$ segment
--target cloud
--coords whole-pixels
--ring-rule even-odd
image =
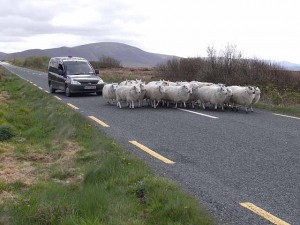
[[[19,51],[34,48],[48,48],[64,46],[73,46],[92,42],[113,41],[134,45],[147,51],[182,56],[205,56],[207,46],[213,45],[218,49],[222,49],[229,43],[235,44],[247,56],[256,56],[260,58],[291,60],[300,58],[299,53],[294,50],[300,48],[299,42],[300,34],[300,15],[298,11],[300,4],[299,0],[254,0],[250,1],[230,0],[225,1],[221,0],[187,0],[183,1],[179,0],[89,0],[85,1],[79,0],[0,0],[0,51],[7,52]]]
[[[28,49],[33,47],[33,42],[38,47],[43,46],[56,47],[51,45],[52,41],[48,42],[52,38],[58,39],[57,43],[66,43],[83,44],[88,42],[125,40],[129,37],[134,39],[134,35],[139,35],[131,29],[127,29],[126,25],[137,19],[136,14],[132,17],[127,13],[129,4],[116,1],[108,1],[110,0],[99,1],[95,0],[86,2],[77,0],[67,1],[50,0],[45,1],[29,0],[22,1],[16,0],[13,5],[10,1],[0,0],[1,9],[0,10],[0,27],[3,27],[0,31],[0,42],[17,41],[24,41],[24,46],[14,44],[12,47],[0,45],[0,51],[10,51],[19,46],[20,50]],[[29,42],[28,39],[30,38],[35,41]],[[73,41],[68,41],[68,37]]]

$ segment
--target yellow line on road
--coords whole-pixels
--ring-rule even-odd
[[[49,91],[45,90],[46,93],[49,93]]]
[[[79,108],[74,105],[70,103],[67,103],[67,105],[74,109],[78,110]]]
[[[136,141],[128,141],[132,144],[136,146],[142,150],[146,152],[156,158],[168,164],[173,164],[176,163],[166,158],[152,150],[145,146],[141,144]]]
[[[39,87],[38,88],[42,90],[44,89],[40,87]]]
[[[272,113],[275,115],[289,118],[298,119],[300,120],[300,118],[298,117],[291,116],[280,114]]]
[[[266,211],[249,202],[243,202],[245,203],[240,203],[240,205],[248,209],[274,224],[279,225],[290,225],[290,224],[282,220],[275,216],[274,216]]]
[[[53,97],[59,100],[60,100],[62,99],[57,96],[55,96]]]
[[[88,116],[89,118],[93,120],[99,124],[104,127],[110,127],[110,126],[97,118],[93,116]]]

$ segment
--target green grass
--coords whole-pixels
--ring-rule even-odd
[[[22,169],[33,167],[26,175],[25,179],[7,183],[0,180],[0,193],[9,192],[16,198],[4,200],[0,207],[0,224],[6,225],[11,224],[99,224],[108,225],[123,224],[134,225],[159,224],[163,225],[172,224],[212,224],[213,220],[209,213],[201,208],[196,200],[167,179],[156,176],[150,168],[134,156],[126,153],[122,147],[98,129],[88,120],[52,97],[4,70],[0,67],[0,95],[6,92],[6,100],[0,103],[1,118],[0,124],[9,124],[15,129],[15,136],[8,140],[0,143],[1,152],[13,158],[15,163],[19,163]],[[36,178],[28,183],[28,178]],[[0,168],[5,169],[5,163]],[[27,163],[25,167],[23,163]]]
[[[288,114],[298,116],[300,116],[300,105],[298,106],[292,106],[276,105],[268,103],[262,102],[260,102],[255,105],[255,108],[262,109],[274,112]]]

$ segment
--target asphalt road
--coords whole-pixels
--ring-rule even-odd
[[[147,107],[132,109],[124,108],[120,109],[115,106],[107,104],[102,97],[92,94],[67,97],[61,91],[51,95],[59,97],[63,103],[70,103],[80,109],[74,109],[87,116],[94,116],[109,125],[111,127],[103,127],[99,124],[100,129],[124,146],[126,150],[144,159],[158,174],[173,180],[198,199],[200,203],[210,210],[217,218],[221,224],[300,224],[300,118],[286,117],[274,114],[268,111],[256,110],[252,113],[208,110],[197,109],[186,111],[170,108],[162,108],[154,109]],[[2,63],[7,69],[24,79],[32,82],[44,90],[48,90],[47,79],[47,74]],[[151,149],[162,156],[174,162],[173,164],[169,164],[156,158],[130,143],[132,139]],[[249,203],[247,208],[241,203]]]

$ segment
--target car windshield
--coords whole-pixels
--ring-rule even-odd
[[[94,74],[94,71],[88,63],[83,61],[68,61],[70,62],[65,62],[65,66],[66,74],[69,75],[75,75],[90,74]]]

